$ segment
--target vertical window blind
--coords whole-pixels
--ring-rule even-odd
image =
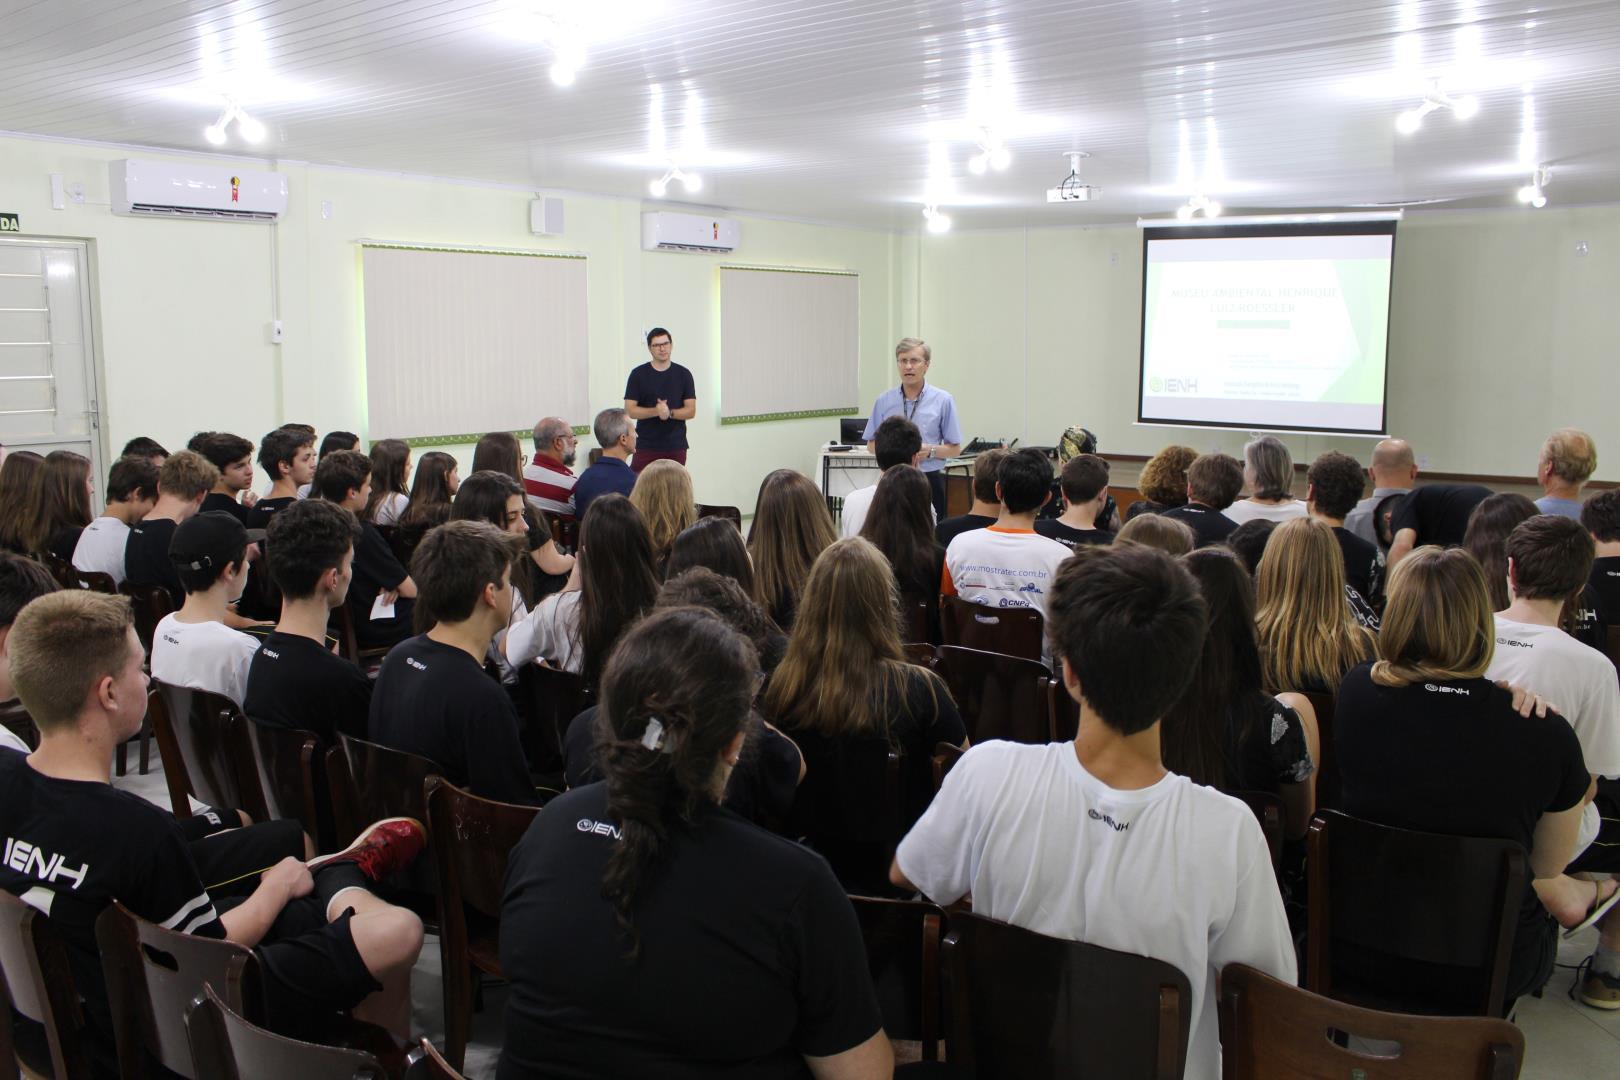
[[[858,275],[850,272],[729,266],[721,267],[721,423],[732,423],[857,412],[858,406]]]

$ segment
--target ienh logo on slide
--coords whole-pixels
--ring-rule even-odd
[[[1155,393],[1196,393],[1198,389],[1198,379],[1174,378],[1162,379],[1155,376],[1150,378],[1149,383],[1150,390]]]

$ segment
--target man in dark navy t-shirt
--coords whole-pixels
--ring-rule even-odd
[[[696,409],[695,384],[690,370],[672,361],[672,335],[661,326],[648,331],[646,342],[652,360],[633,369],[628,377],[625,392],[625,410],[637,423],[637,449],[630,467],[637,473],[654,460],[669,458],[685,464],[688,446],[685,421],[694,417]]]

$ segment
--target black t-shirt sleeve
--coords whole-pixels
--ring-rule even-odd
[[[1422,544],[1424,540],[1426,518],[1424,510],[1427,499],[1431,497],[1422,493],[1429,489],[1419,488],[1409,493],[1402,499],[1391,520],[1391,536],[1398,534],[1401,529],[1413,529],[1417,534],[1417,543]]]
[[[624,393],[624,399],[642,404],[641,398],[648,392],[642,382],[642,375],[645,365],[638,365],[632,369],[628,376]]]
[[[139,868],[126,893],[117,897],[135,914],[168,929],[209,938],[224,938],[225,930],[212,899],[201,881],[181,830],[177,824],[143,839],[136,863]]]
[[[724,805],[735,813],[763,826],[771,819],[779,821],[786,818],[792,809],[797,789],[802,758],[798,749],[791,740],[756,720],[743,756],[732,774],[725,792]]]
[[[793,1045],[804,1055],[821,1057],[839,1054],[860,1045],[881,1029],[882,1019],[870,975],[862,935],[849,899],[829,867],[819,862],[786,927],[789,959],[798,965],[796,989],[799,1007],[799,1022]]]
[[[918,721],[918,746],[907,750],[927,759],[931,756],[935,745],[941,741],[960,746],[967,737],[964,721],[952,697],[942,681],[920,668],[914,668],[908,703]]]
[[[681,393],[681,401],[672,405],[682,405],[686,399],[695,399],[695,381],[690,369],[681,366],[680,371]]]
[[[464,729],[466,738],[465,751],[469,786],[473,793],[485,798],[523,805],[538,805],[538,799],[518,733],[518,717],[501,690],[501,701],[491,700],[470,714]]]
[[[1585,796],[1592,777],[1586,767],[1578,738],[1571,727],[1562,717],[1550,713],[1546,719],[1551,731],[1549,738],[1555,762],[1559,763],[1557,785],[1553,799],[1546,808],[1547,812],[1558,812],[1568,810],[1578,805]]]

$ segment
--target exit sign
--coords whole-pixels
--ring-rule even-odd
[[[20,216],[16,213],[6,213],[0,212],[0,233],[20,233]]]

